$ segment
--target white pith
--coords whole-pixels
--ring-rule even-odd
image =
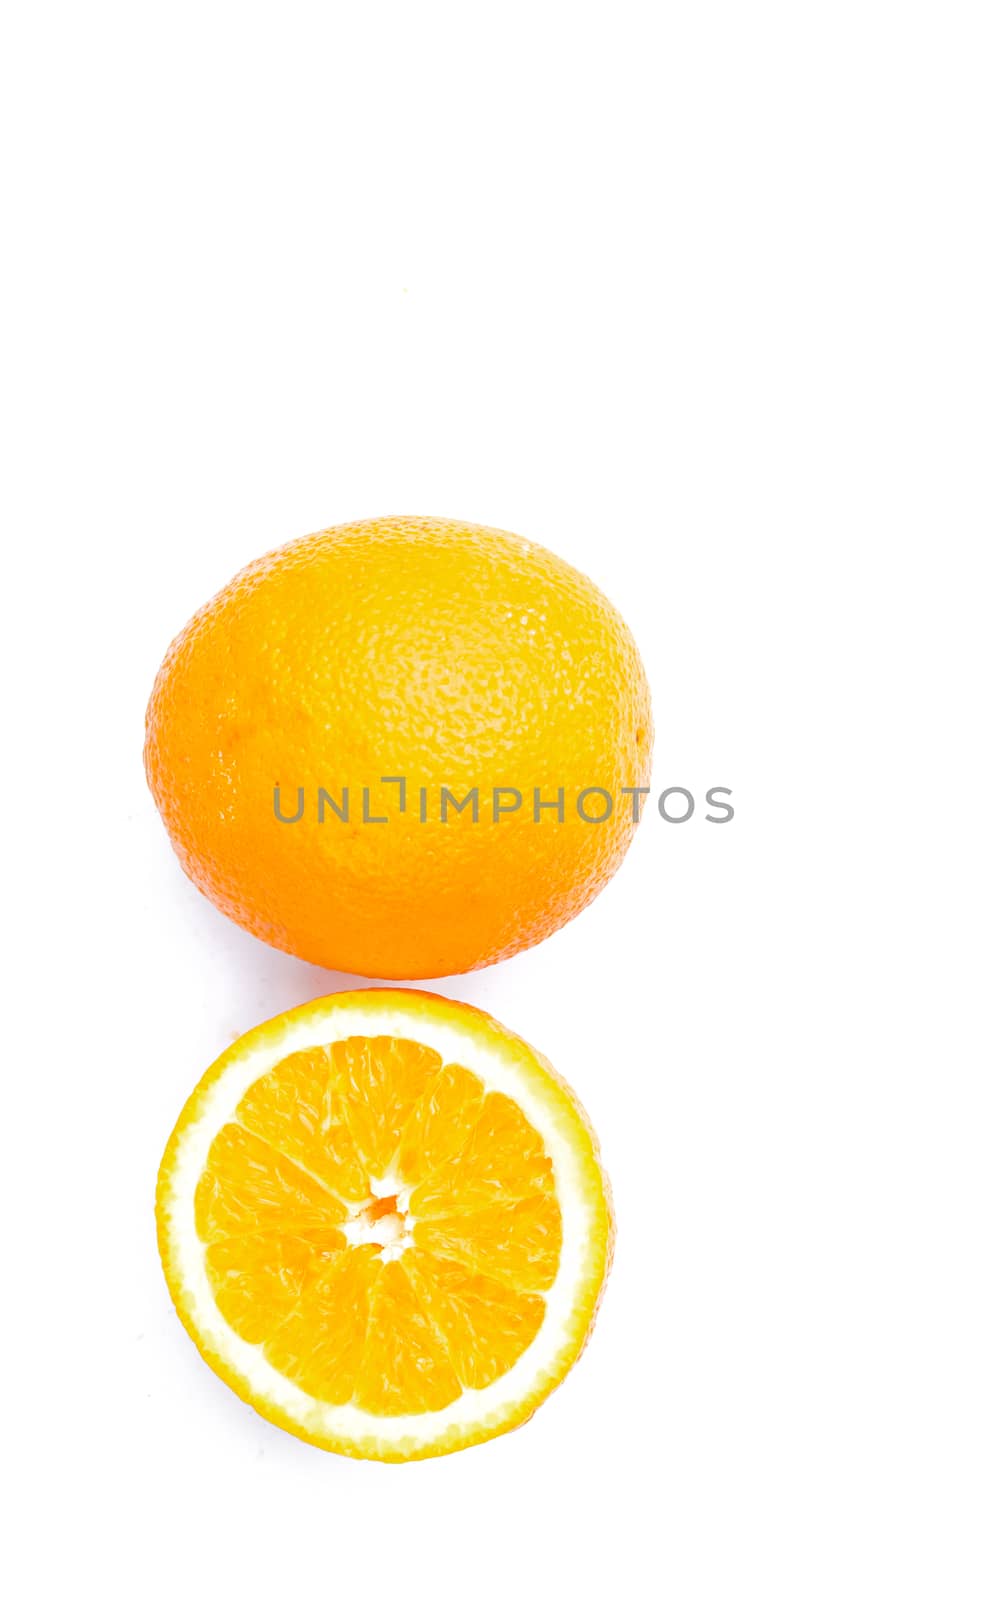
[[[206,1091],[197,1116],[180,1134],[162,1207],[167,1249],[182,1298],[184,1314],[198,1331],[200,1343],[243,1379],[253,1403],[280,1414],[318,1440],[420,1449],[512,1412],[525,1397],[547,1386],[544,1379],[563,1365],[568,1346],[579,1344],[578,1308],[585,1281],[593,1277],[592,1236],[598,1221],[593,1176],[579,1150],[561,1128],[559,1108],[538,1091],[514,1052],[492,1038],[479,1040],[443,1013],[417,1016],[387,990],[385,1002],[355,1010],[342,1004],[289,1015],[286,1026],[261,1030],[259,1038],[251,1036]],[[445,1064],[458,1063],[477,1075],[487,1088],[511,1096],[540,1134],[552,1163],[556,1195],[562,1215],[563,1237],[557,1277],[546,1295],[546,1314],[537,1336],[511,1369],[485,1390],[468,1390],[443,1410],[396,1417],[377,1417],[353,1404],[336,1406],[312,1399],[270,1365],[260,1348],[243,1340],[218,1311],[205,1269],[205,1247],[197,1236],[194,1215],[195,1190],[216,1132],[231,1119],[248,1087],[289,1053],[358,1035],[413,1038],[437,1051]],[[384,1254],[390,1260],[408,1246],[405,1238],[386,1238]],[[373,1192],[395,1193],[391,1179],[373,1183]]]

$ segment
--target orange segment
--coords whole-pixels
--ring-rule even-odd
[[[404,1130],[394,1167],[404,1184],[412,1189],[437,1168],[458,1154],[464,1146],[483,1107],[484,1093],[482,1082],[472,1073],[457,1064],[445,1065],[431,1081],[417,1101]]]
[[[417,1248],[404,1256],[402,1265],[442,1337],[460,1385],[482,1390],[507,1371],[535,1338],[545,1314],[545,1300],[537,1294],[522,1294],[452,1261],[436,1257]]]
[[[364,1200],[368,1192],[368,1178],[349,1130],[328,1046],[295,1052],[254,1083],[241,1100],[237,1113],[240,1122],[276,1149],[289,1156],[346,1201]]]
[[[466,1211],[536,1193],[553,1193],[552,1168],[541,1138],[517,1104],[506,1095],[491,1092],[488,1096],[466,1142],[414,1189],[409,1202],[414,1216],[430,1216]]]
[[[343,1251],[329,1271],[308,1287],[283,1322],[264,1343],[264,1353],[271,1364],[311,1397],[336,1405],[347,1404],[354,1396],[366,1337],[372,1286],[381,1269],[375,1246]]]
[[[347,1217],[347,1207],[306,1172],[254,1133],[229,1122],[215,1135],[195,1197],[195,1218],[198,1235],[207,1244],[240,1232],[259,1232],[270,1228],[289,1231],[334,1227]]]
[[[361,1407],[375,1416],[393,1416],[439,1410],[461,1396],[462,1387],[449,1358],[448,1348],[400,1261],[389,1261],[382,1269],[373,1289],[367,1337],[354,1398]]]
[[[435,1051],[409,1040],[393,1038],[350,1038],[331,1046],[335,1086],[343,1103],[345,1118],[360,1157],[370,1177],[381,1178],[398,1150],[404,1126],[417,1100],[441,1067],[441,1058]]]
[[[327,1270],[347,1242],[338,1229],[298,1235],[292,1233],[236,1234],[209,1245],[205,1257],[206,1271],[218,1306],[226,1320],[242,1338],[253,1344],[262,1343],[295,1307],[308,1282]]]
[[[423,1251],[458,1262],[523,1291],[544,1291],[552,1285],[558,1269],[561,1244],[561,1216],[557,1202],[549,1195],[535,1195],[511,1205],[497,1205],[470,1213],[457,1211],[454,1215],[415,1223],[413,1241]]]

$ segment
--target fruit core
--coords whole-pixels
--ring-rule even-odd
[[[407,1208],[408,1194],[404,1189],[394,1192],[378,1193],[388,1185],[372,1180],[370,1199],[352,1208],[352,1213],[341,1227],[348,1246],[375,1246],[384,1261],[398,1259],[412,1244],[413,1220]]]

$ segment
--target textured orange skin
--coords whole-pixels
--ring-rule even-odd
[[[567,922],[594,898],[619,866],[634,828],[630,801],[619,790],[648,784],[652,742],[649,690],[635,643],[620,616],[591,581],[545,549],[504,532],[445,519],[396,517],[345,525],[295,541],[251,564],[195,615],[167,652],[149,700],[145,757],[148,782],[185,872],[217,907],[264,941],[322,966],[380,978],[433,977],[482,967],[534,945]],[[582,822],[574,804],[580,789],[606,788],[617,800],[611,821]],[[459,796],[478,785],[482,808],[478,824],[468,812],[437,820],[440,786]],[[350,822],[315,819],[318,788],[338,799],[345,785],[351,790]],[[522,811],[491,821],[493,786],[522,790]],[[290,814],[303,787],[307,811],[294,826],[277,822],[272,808],[275,784]],[[534,788],[547,800],[565,788],[565,822],[546,811],[532,821]],[[380,787],[382,777],[407,778],[407,813],[399,815],[398,786]],[[387,824],[361,822],[361,794],[369,786],[371,816],[390,816]],[[429,788],[430,821],[418,820],[418,786]]]

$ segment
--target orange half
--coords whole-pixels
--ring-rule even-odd
[[[190,1098],[166,1147],[157,1188],[158,1235],[166,1279],[178,1313],[206,1361],[244,1399],[269,1420],[321,1448],[386,1461],[415,1460],[479,1443],[524,1422],[571,1368],[589,1335],[610,1261],[613,1227],[609,1192],[592,1129],[574,1095],[540,1054],[480,1010],[419,991],[380,989],[333,995],[284,1014],[246,1034],[214,1063]]]

